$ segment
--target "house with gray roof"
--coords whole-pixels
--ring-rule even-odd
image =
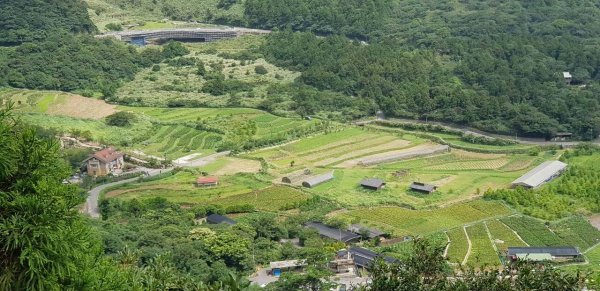
[[[434,185],[422,183],[420,182],[413,182],[410,186],[410,188],[411,190],[423,193],[430,194],[437,190],[438,187]]]
[[[559,161],[546,161],[530,171],[516,180],[512,182],[512,186],[515,187],[521,186],[527,188],[536,188],[560,176],[567,168],[567,164]]]
[[[507,255],[512,261],[520,259],[522,260],[539,261],[560,261],[571,260],[581,257],[581,252],[575,247],[566,246],[562,247],[508,247]]]

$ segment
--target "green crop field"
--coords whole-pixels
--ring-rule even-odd
[[[561,239],[540,221],[536,219],[523,216],[514,216],[502,219],[501,220],[502,222],[518,233],[525,242],[532,246],[559,246],[563,245]]]
[[[510,214],[511,210],[504,206],[504,204],[493,201],[476,200],[471,202],[457,204],[442,208],[430,210],[412,210],[400,207],[383,207],[363,208],[350,211],[340,215],[350,219],[364,221],[368,224],[372,224],[388,230],[392,231],[397,235],[422,235],[454,228],[465,224],[498,216],[504,216]]]
[[[471,242],[471,251],[469,256],[467,260],[467,264],[475,266],[495,266],[500,265],[500,263],[498,255],[494,249],[489,237],[486,227],[484,223],[479,223],[472,226],[466,228],[468,236]]]
[[[258,210],[271,211],[275,211],[284,210],[288,208],[292,208],[297,203],[307,200],[309,195],[289,187],[281,186],[275,186],[244,194],[237,195],[211,201],[208,203],[226,206],[241,205],[247,204],[252,205]]]
[[[578,247],[583,251],[600,242],[600,232],[592,226],[582,217],[573,217],[554,223],[545,224],[541,221],[533,218],[522,216],[515,216],[506,218],[500,220],[517,232],[525,242],[532,246],[574,246]]]
[[[527,246],[525,242],[519,238],[517,234],[514,231],[498,220],[490,220],[485,222],[489,231],[492,239],[495,244],[497,249],[502,253],[506,251],[508,247],[512,247]]]
[[[447,257],[451,263],[456,263],[461,264],[467,254],[469,247],[468,240],[463,227],[459,227],[451,230],[446,233],[450,241],[448,248]]]
[[[128,184],[113,190],[109,191],[105,194],[105,198],[134,199],[142,199],[158,197],[163,197],[174,203],[189,204],[207,203],[213,201],[239,195],[250,193],[254,191],[266,188],[269,184],[260,181],[250,174],[238,174],[230,176],[221,176],[219,180],[219,186],[204,188],[195,186],[194,183],[198,175],[183,171],[163,179],[146,182]]]

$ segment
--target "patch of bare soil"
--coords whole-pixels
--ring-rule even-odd
[[[598,214],[588,217],[588,220],[592,226],[593,226],[599,230],[600,230],[600,214]]]
[[[117,112],[115,105],[109,104],[102,100],[84,97],[79,95],[70,94],[63,102],[51,104],[48,109],[47,113],[53,115],[69,116],[70,117],[92,119],[100,119]]]
[[[238,173],[254,173],[258,172],[261,168],[260,162],[254,160],[235,158],[228,158],[229,162],[224,166],[213,174],[218,175],[230,175]]]

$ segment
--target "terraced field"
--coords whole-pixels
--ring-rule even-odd
[[[495,266],[500,265],[498,254],[496,252],[488,235],[487,229],[484,223],[480,223],[473,225],[466,228],[467,233],[469,238],[471,242],[471,248],[470,253],[467,260],[467,264],[475,266]]]
[[[446,233],[450,241],[450,243],[448,247],[447,256],[450,262],[453,263],[462,264],[463,261],[468,252],[469,248],[467,237],[465,231],[463,227],[459,227],[451,230]]]
[[[490,233],[491,237],[499,252],[503,253],[507,251],[508,247],[512,247],[527,246],[527,245],[514,231],[504,224],[498,220],[490,220],[486,221],[486,225]]]
[[[237,195],[211,201],[208,203],[226,206],[243,205],[252,205],[256,210],[271,211],[275,211],[284,210],[288,208],[294,208],[294,205],[303,201],[307,200],[310,196],[304,193],[289,187],[281,186],[274,186],[268,188],[244,194]]]
[[[365,208],[353,210],[340,215],[350,219],[357,219],[363,221],[368,224],[372,224],[391,231],[397,235],[423,235],[431,233],[450,229],[481,220],[488,219],[492,217],[503,216],[510,214],[511,210],[507,208],[501,203],[490,201],[477,200],[471,202],[454,205],[438,209],[430,210],[411,210],[399,207],[385,207]]]

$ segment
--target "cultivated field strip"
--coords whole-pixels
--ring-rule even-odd
[[[466,227],[468,237],[471,242],[471,249],[466,263],[476,266],[496,266],[500,264],[499,258],[497,253],[494,248],[488,234],[486,227],[484,223],[478,223],[471,226]]]
[[[492,239],[496,246],[498,250],[502,252],[506,251],[508,247],[512,247],[527,246],[527,244],[522,240],[519,237],[515,232],[503,223],[498,220],[490,220],[485,222],[491,235]]]
[[[461,264],[465,258],[469,250],[469,246],[466,234],[463,227],[458,227],[446,232],[450,242],[448,249],[447,256],[451,263],[456,263]]]

